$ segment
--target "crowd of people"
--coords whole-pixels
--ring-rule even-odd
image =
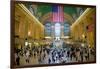
[[[43,42],[36,41],[35,39],[34,44],[31,45],[31,46],[28,43],[27,46],[23,46],[19,49],[19,48],[15,48],[15,63],[16,65],[22,65],[22,62],[26,64],[26,63],[30,63],[31,62],[31,58],[32,60],[36,60],[37,59],[37,61],[36,62],[35,61],[33,62],[35,64],[36,63],[36,64],[40,64],[43,63],[44,61],[43,61],[48,53],[49,54],[49,50],[50,50],[50,42],[45,42],[45,40],[44,40],[44,43]],[[23,60],[23,61],[20,61]],[[23,59],[22,59],[23,58]]]
[[[64,63],[79,62],[84,62],[93,61],[95,56],[94,49],[86,47],[77,46],[65,44],[66,46],[66,48],[62,46],[61,48],[53,47],[52,45],[54,44],[50,43],[46,43],[42,44],[37,44],[40,46],[35,46],[35,43],[34,45],[30,47],[29,45],[25,46],[24,45],[21,49],[17,49],[16,47],[15,52],[15,61],[16,65],[23,65],[23,63],[26,64],[30,64],[31,62],[31,66],[33,64],[51,64],[60,63]]]

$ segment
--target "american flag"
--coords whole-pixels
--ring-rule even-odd
[[[62,23],[64,21],[64,17],[63,6],[61,5],[53,5],[52,8],[52,22],[54,23],[58,23],[56,22]]]

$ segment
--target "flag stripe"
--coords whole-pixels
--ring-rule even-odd
[[[63,12],[63,6],[61,5],[53,5],[52,8],[52,21],[55,22],[63,22],[64,18],[63,15],[64,17]]]

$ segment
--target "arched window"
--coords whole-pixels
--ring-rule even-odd
[[[51,23],[50,22],[46,22],[45,25],[45,36],[51,36],[51,29],[52,31],[51,27]]]
[[[56,37],[60,37],[61,30],[61,26],[60,23],[56,23],[55,26],[55,35]]]
[[[68,36],[69,35],[70,27],[69,23],[64,23],[64,36]]]

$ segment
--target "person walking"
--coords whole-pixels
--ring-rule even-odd
[[[29,58],[30,52],[28,50],[26,53],[26,62],[29,63]]]
[[[16,61],[16,63],[19,67],[20,63],[20,58],[19,53],[16,53],[15,55]]]

